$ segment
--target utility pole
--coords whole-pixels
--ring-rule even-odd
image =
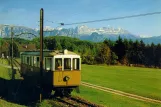
[[[12,75],[12,79],[14,79],[14,75],[13,64],[13,35],[14,35],[13,31],[13,27],[11,27],[11,63]]]
[[[1,40],[0,38],[1,46],[1,50],[0,55],[2,58],[2,29],[1,31]]]
[[[43,19],[44,13],[43,12],[43,8],[41,8],[40,13],[40,89],[41,87],[40,96],[40,103],[42,100],[42,81],[43,77],[42,79],[43,73]]]

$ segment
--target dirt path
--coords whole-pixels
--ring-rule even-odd
[[[134,99],[147,102],[156,103],[160,103],[161,105],[161,100],[158,100],[145,97],[133,94],[127,93],[122,91],[116,90],[109,88],[96,85],[85,82],[84,83],[82,80],[81,85],[92,88],[106,92],[112,93],[115,94],[122,96],[128,97]]]

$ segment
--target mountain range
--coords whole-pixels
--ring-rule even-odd
[[[161,36],[155,36],[151,37],[141,36],[135,35],[126,30],[125,30],[121,28],[106,27],[98,28],[89,28],[88,26],[84,25],[80,26],[78,26],[74,28],[52,28],[49,26],[44,27],[44,36],[65,36],[78,38],[82,40],[87,40],[91,41],[98,42],[102,41],[106,39],[109,39],[114,41],[118,39],[119,36],[124,39],[124,38],[134,40],[142,40],[146,43],[147,43],[151,44],[152,42],[155,44],[161,43]],[[19,36],[20,38],[29,39],[33,39],[33,38],[38,36],[39,34],[39,29],[34,29],[22,26],[13,26],[13,28],[14,36],[17,37]],[[11,32],[10,30],[12,25],[2,25],[1,23],[0,28],[0,37],[4,38],[6,37],[10,37]],[[18,35],[22,33],[27,33],[26,32],[30,34],[26,34]]]

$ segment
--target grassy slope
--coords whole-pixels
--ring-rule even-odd
[[[4,100],[0,99],[0,107],[25,107],[25,106],[12,103],[8,102]]]
[[[80,88],[81,92],[79,94],[75,92],[73,92],[73,95],[76,95],[86,99],[92,102],[94,102],[98,104],[105,105],[108,107],[161,107],[161,104],[149,103],[141,101],[136,100],[121,96],[109,93],[106,93],[102,91],[100,91],[90,88],[82,86]]]
[[[161,71],[160,69],[142,68],[132,67],[114,66],[100,66],[86,65],[82,65],[82,80],[87,82],[103,86],[108,87],[115,89],[120,90],[127,92],[136,94],[153,98],[161,100]]]
[[[30,107],[63,107],[63,104],[58,103],[57,101],[49,100],[44,100],[40,103],[37,103],[33,105],[30,105]],[[5,100],[0,99],[0,107],[28,107],[26,106],[17,104],[5,101]]]
[[[9,68],[7,68],[0,66],[0,80],[2,78],[3,79],[10,80],[11,78],[11,72],[7,69]],[[12,103],[8,102],[4,100],[0,99],[0,107],[24,107],[24,106]]]
[[[9,65],[9,63],[7,59],[4,59],[0,58],[0,64]]]
[[[58,104],[56,101],[50,100],[43,100],[41,103],[37,103],[37,104],[33,106],[42,107],[60,107],[61,106],[62,107],[62,105]],[[11,71],[7,68],[0,66],[0,81],[1,79],[10,80],[11,78]],[[6,101],[2,99],[0,99],[0,107],[26,107],[22,105],[16,104],[9,102]],[[0,83],[1,85],[1,80]]]
[[[10,80],[11,78],[11,71],[7,68],[0,66],[0,78],[7,79],[5,80]]]

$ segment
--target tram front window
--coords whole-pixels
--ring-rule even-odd
[[[45,69],[48,70],[52,70],[52,58],[45,58]]]
[[[71,70],[71,58],[64,58],[64,70]]]
[[[78,58],[73,58],[73,70],[79,70],[80,68],[80,59]]]
[[[55,61],[55,69],[58,70],[62,70],[62,58],[56,58]]]

